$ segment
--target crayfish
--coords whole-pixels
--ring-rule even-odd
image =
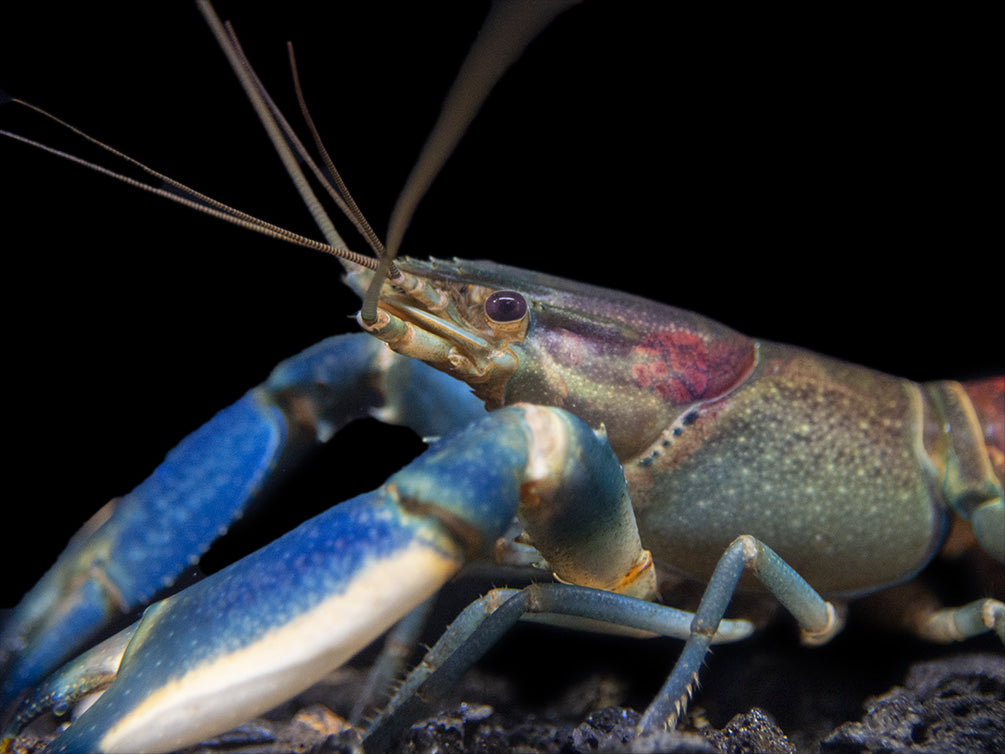
[[[354,334],[335,335],[282,362],[266,380],[177,446],[149,480],[102,509],[11,617],[0,635],[0,663],[10,736],[43,711],[102,694],[52,745],[52,751],[172,750],[205,739],[269,709],[322,677],[422,605],[469,562],[488,560],[537,568],[545,583],[519,590],[495,589],[464,612],[370,726],[364,747],[383,749],[515,621],[533,615],[576,627],[682,637],[686,648],[637,729],[654,736],[682,717],[711,643],[744,639],[755,626],[724,614],[736,588],[765,589],[794,615],[807,643],[827,641],[841,629],[845,601],[909,580],[935,556],[954,526],[1000,562],[1005,556],[1002,491],[1005,378],[935,383],[954,341],[931,322],[905,324],[903,291],[946,287],[940,314],[953,316],[951,282],[908,267],[923,249],[955,249],[966,203],[928,206],[930,192],[903,178],[897,203],[864,176],[868,161],[855,150],[910,120],[892,105],[868,139],[831,124],[779,139],[780,113],[765,127],[738,116],[773,109],[832,69],[818,50],[809,69],[784,74],[771,56],[756,69],[780,77],[775,89],[757,90],[749,59],[674,84],[679,62],[690,58],[639,17],[613,20],[603,12],[579,7],[561,16],[531,46],[514,73],[535,81],[533,105],[514,106],[504,138],[478,159],[466,142],[480,138],[477,120],[441,180],[462,186],[448,198],[429,192],[405,248],[498,259],[506,263],[394,257],[378,241],[368,262],[343,261],[352,305],[335,289],[329,259],[291,251],[290,267],[277,273],[273,248],[203,225],[175,230],[148,218],[130,232],[123,258],[103,250],[59,261],[59,278],[38,300],[58,301],[71,336],[45,399],[59,387],[90,398],[85,369],[99,371],[127,415],[115,420],[119,451],[101,451],[84,421],[110,426],[102,411],[30,401],[48,433],[56,416],[87,441],[59,475],[73,478],[100,461],[114,470],[153,423],[178,439],[211,404],[181,409],[162,394],[220,396],[234,387],[223,365],[265,371],[294,328],[302,349],[364,301]],[[174,590],[216,539],[277,484],[271,481],[359,418],[407,427],[431,443],[429,450],[388,478],[326,501],[351,497],[248,556],[181,591]],[[924,605],[903,618],[907,628],[940,641],[993,632],[1005,640],[1005,608],[996,593],[946,611]],[[361,130],[391,162],[396,128],[418,117],[401,91]],[[786,332],[816,349],[820,307],[839,312],[837,359],[774,341]],[[633,67],[671,58],[659,84],[607,80],[613,43]],[[126,331],[150,313],[170,312],[166,327],[185,336],[145,333],[154,345],[119,354]],[[339,477],[360,477],[393,452],[368,437],[359,460],[336,459]],[[692,611],[659,602],[682,579],[710,584]],[[563,53],[535,72],[548,44],[577,45],[585,71],[562,67]],[[917,152],[885,143],[886,178],[911,165]],[[888,376],[912,342],[926,357],[905,369],[915,381]],[[188,87],[155,102],[174,118],[190,100]],[[799,188],[809,173],[828,172],[824,200]],[[406,45],[419,21],[402,10],[393,47]],[[341,127],[366,99],[355,92],[332,119]],[[129,284],[89,286],[97,263]],[[790,117],[825,112],[827,99],[781,110]],[[208,313],[194,291],[215,283],[223,290]],[[865,232],[874,204],[883,204],[885,232]],[[561,194],[569,184],[588,186],[589,206]],[[995,329],[997,307],[968,290],[965,303],[986,306]],[[358,55],[336,54],[351,85]],[[809,169],[800,159],[823,143],[828,154]],[[205,198],[173,185],[166,191],[208,208]],[[774,319],[768,341],[740,335]],[[218,30],[223,47],[243,66],[233,38]],[[612,144],[596,155],[598,119]],[[435,238],[425,225],[445,216],[451,217]],[[414,57],[440,46],[414,39]],[[64,220],[76,239],[93,231]],[[629,182],[647,198],[622,198]],[[667,99],[690,103],[666,116]],[[161,405],[149,419],[139,399]],[[570,117],[574,93],[588,102]],[[342,250],[331,234],[316,246]],[[866,337],[875,353],[855,351]]]

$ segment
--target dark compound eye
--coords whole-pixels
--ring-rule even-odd
[[[514,291],[503,290],[492,293],[486,300],[484,306],[486,316],[495,323],[506,323],[518,321],[524,317],[527,311],[527,303],[522,295]]]

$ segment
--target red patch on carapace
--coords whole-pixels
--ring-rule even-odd
[[[745,339],[734,342],[713,341],[710,346],[699,336],[689,331],[667,331],[646,336],[632,351],[632,373],[638,387],[652,389],[664,399],[676,404],[686,404],[702,399],[714,398],[732,387],[748,373],[753,364],[754,350]]]

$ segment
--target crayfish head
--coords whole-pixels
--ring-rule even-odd
[[[627,294],[486,261],[400,259],[401,279],[383,284],[376,322],[359,324],[401,354],[417,358],[468,383],[490,410],[518,402],[561,407],[575,414],[595,428],[605,427],[612,447],[622,460],[636,456],[679,416],[732,390],[753,370],[757,348],[752,340],[701,316]],[[347,276],[348,285],[363,293],[374,273],[362,269]]]
[[[383,282],[375,320],[369,323],[361,316],[356,317],[363,329],[386,343],[395,352],[418,359],[467,383],[490,409],[505,405],[505,385],[519,365],[519,357],[512,346],[525,338],[531,317],[526,299],[517,291],[502,288],[467,269],[468,262],[432,260],[426,262],[405,258],[396,262],[401,274],[397,278]],[[346,282],[362,296],[371,284],[374,272],[360,267],[346,275]]]

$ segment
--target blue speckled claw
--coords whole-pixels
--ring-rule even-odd
[[[363,334],[330,338],[277,366],[267,381],[218,414],[173,449],[153,474],[133,491],[107,505],[76,536],[54,566],[26,596],[0,632],[0,708],[101,636],[106,626],[135,611],[174,583],[243,512],[257,501],[268,478],[279,468],[288,468],[349,421],[370,415],[413,428],[425,437],[446,433],[485,413],[466,386],[422,364],[390,354],[383,345]]]
[[[378,489],[338,505],[248,557],[147,609],[127,646],[116,678],[102,696],[54,743],[51,752],[170,751],[202,740],[263,712],[319,680],[436,591],[468,558],[482,556],[518,514],[545,553],[567,553],[578,548],[580,561],[599,551],[605,563],[648,563],[648,554],[641,550],[621,468],[605,439],[579,420],[561,410],[525,405],[502,409],[437,443]],[[573,522],[582,516],[601,516],[604,525],[587,547],[575,525],[570,536],[540,522],[555,518]],[[631,567],[621,574],[595,569],[597,579],[621,583],[628,594],[647,581]],[[576,502],[588,494],[593,499],[584,511]],[[575,564],[562,571],[571,577]]]

